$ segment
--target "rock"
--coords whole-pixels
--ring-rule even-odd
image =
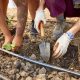
[[[39,74],[38,76],[37,74],[36,80],[46,80],[45,74]]]
[[[64,77],[64,80],[71,80],[69,74],[67,72]]]
[[[46,69],[44,67],[39,70],[39,74],[46,74]]]
[[[13,69],[8,72],[11,76],[12,75],[14,74],[18,71],[16,69]]]
[[[58,80],[62,80],[59,76],[55,76],[55,79]],[[54,77],[53,76],[53,78],[54,78]]]
[[[28,72],[27,71],[29,70],[29,67],[25,66],[23,67],[24,71]]]
[[[57,73],[57,71],[52,71],[54,72],[50,72],[52,73],[48,75],[48,78],[53,78],[53,75],[54,77]]]
[[[32,77],[28,76],[25,80],[33,80]]]
[[[71,80],[78,80],[75,78],[71,77]]]
[[[53,74],[49,74],[48,76],[49,80],[51,78],[53,78]]]
[[[50,80],[55,80],[55,78],[51,78]]]
[[[10,80],[16,80],[16,76],[14,75],[10,75]]]
[[[36,68],[36,72],[38,73],[40,69],[41,68]]]
[[[20,74],[16,74],[16,79],[19,80],[20,76]]]
[[[64,77],[65,73],[63,72],[58,72],[59,77]]]
[[[21,66],[23,70],[25,66],[25,63],[21,62]]]
[[[26,79],[22,77],[20,80],[24,80]]]
[[[36,60],[36,55],[34,54],[33,53],[30,57],[31,59]]]
[[[27,61],[26,65],[23,66],[24,71],[26,71],[26,72],[30,70],[32,70],[32,64],[28,62]]]
[[[11,65],[8,65],[5,67],[10,68],[11,68]]]
[[[36,76],[37,74],[37,72],[36,71],[31,75]]]
[[[16,61],[15,60],[14,65],[17,69],[20,69],[21,67],[21,62],[20,61]]]
[[[30,69],[32,66],[32,64],[28,62],[26,62],[26,67],[27,65]]]
[[[24,77],[28,76],[28,73],[24,71],[22,71],[18,74],[20,74],[20,76]]]
[[[57,71],[54,71],[50,74],[56,75],[57,73]]]

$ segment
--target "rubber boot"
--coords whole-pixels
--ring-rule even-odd
[[[66,25],[65,19],[61,17],[62,18],[58,17],[60,18],[57,18],[57,22],[55,24],[55,28],[53,29],[53,33],[52,38],[53,40],[57,40],[63,33],[64,29]]]

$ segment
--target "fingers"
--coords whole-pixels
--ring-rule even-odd
[[[61,48],[60,44],[56,42],[55,46],[54,44],[53,53],[54,51],[53,56],[55,58],[60,58],[62,56],[61,52]]]
[[[60,52],[60,47],[58,42],[55,46],[55,48],[53,56],[54,57],[56,58],[57,57],[61,54],[59,54]]]

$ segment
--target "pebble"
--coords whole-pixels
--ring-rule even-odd
[[[15,61],[14,64],[15,68],[20,69],[21,67],[21,62],[19,61]]]
[[[62,77],[66,74],[63,72],[58,72],[58,74],[61,78]]]
[[[64,77],[64,80],[71,80],[69,74],[67,72]]]
[[[51,78],[50,80],[57,80],[55,78]]]
[[[37,55],[33,54],[29,57],[33,60],[36,60],[36,56]]]
[[[48,78],[52,78],[53,76],[57,74],[57,71],[52,71],[54,72],[50,72],[52,73],[48,75]]]
[[[49,74],[48,76],[49,80],[51,78],[53,78],[53,74]]]
[[[25,63],[21,62],[21,66],[23,70],[25,66]]]
[[[27,61],[26,65],[23,64],[22,66],[23,70],[27,72],[27,71],[32,70],[32,64],[28,62]]]
[[[57,71],[53,71],[52,74],[55,75],[57,74]]]
[[[46,69],[44,67],[39,70],[39,74],[46,74]]]
[[[25,80],[23,77],[19,80]]]
[[[30,69],[33,67],[31,63],[27,62],[26,65],[27,68]]]
[[[28,76],[25,80],[33,80],[32,77]]]
[[[16,76],[14,75],[10,75],[10,80],[16,80]]]
[[[28,73],[24,71],[22,71],[18,74],[20,74],[20,76],[24,77],[28,76]]]
[[[78,80],[75,78],[71,77],[71,80]]]
[[[19,80],[20,76],[20,74],[16,74],[16,79]]]
[[[62,80],[59,76],[55,76],[55,79],[58,80]]]
[[[37,74],[36,80],[46,80],[45,74],[39,74],[38,76]]]
[[[16,74],[15,73],[17,72],[16,69],[13,69],[8,72],[10,75]]]

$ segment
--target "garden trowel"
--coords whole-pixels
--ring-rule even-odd
[[[50,43],[48,42],[42,42],[39,44],[40,54],[41,58],[46,62],[48,62],[50,58]]]

